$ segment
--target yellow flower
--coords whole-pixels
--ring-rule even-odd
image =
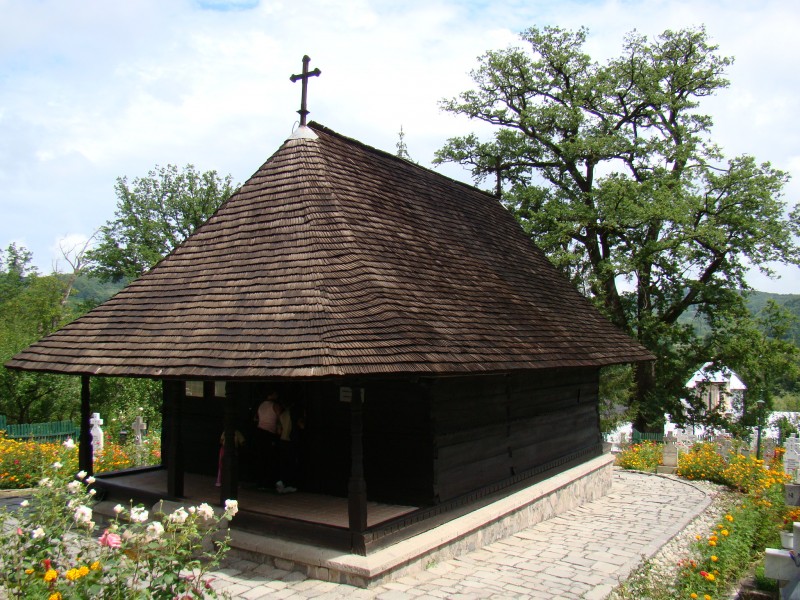
[[[722,530],[721,533],[724,536],[728,536],[729,534],[728,530]]]
[[[62,600],[62,596],[60,592],[54,592],[56,593],[52,593],[48,598],[48,600]]]
[[[708,575],[707,573],[706,579],[709,581],[714,581],[715,579],[715,578],[714,574],[709,573]]]
[[[712,555],[711,557],[711,561],[713,562],[717,562],[718,561],[718,557],[716,555]]]
[[[56,580],[58,576],[58,574],[56,570],[52,569],[49,569],[45,572],[44,577],[44,581],[47,582],[51,582]]]
[[[66,571],[65,576],[69,581],[73,581],[77,580],[80,576],[77,569],[73,568]]]
[[[712,600],[712,597],[710,595],[706,594],[704,596],[704,600]]]
[[[716,546],[716,541],[712,540],[711,539],[708,543],[709,545],[713,547]]]
[[[78,569],[79,576],[82,577],[86,576],[89,572],[89,568],[87,566],[83,565]]]
[[[90,565],[90,569],[94,571],[98,570],[101,568],[101,564],[99,561],[95,561]]]
[[[34,571],[34,569],[30,568],[26,569],[25,570],[25,574],[29,575],[33,573]]]
[[[693,591],[690,595],[690,598],[695,599],[699,598],[697,597],[699,596],[695,593]]]

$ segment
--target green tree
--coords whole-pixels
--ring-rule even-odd
[[[785,337],[796,318],[789,311],[770,299],[754,319],[743,315],[715,315],[719,322],[714,328],[709,340],[717,364],[729,366],[736,372],[748,387],[740,413],[739,426],[745,429],[756,425],[756,410],[758,401],[763,399],[765,412],[772,410],[776,396],[786,391],[786,382],[795,382],[800,376],[800,349]]]
[[[0,251],[0,364],[42,337],[48,334],[73,317],[62,303],[66,290],[66,283],[56,275],[40,276],[30,264],[32,258],[31,253],[12,244],[4,251]],[[56,420],[76,417],[79,388],[77,379],[43,373],[13,371],[0,366],[0,414],[5,414],[12,423]]]
[[[527,47],[486,52],[471,75],[476,87],[442,103],[444,110],[498,126],[492,141],[484,142],[474,135],[449,140],[436,156],[436,162],[453,161],[470,167],[478,183],[491,176],[494,190],[556,266],[563,270],[617,325],[631,333],[657,356],[657,361],[635,365],[634,425],[644,431],[660,428],[664,412],[676,412],[683,382],[708,351],[691,326],[677,319],[691,309],[699,319],[707,319],[722,308],[742,302],[736,290],[748,288],[745,277],[749,264],[767,271],[770,260],[800,264],[800,250],[792,238],[800,233],[800,212],[796,207],[789,217],[781,193],[788,175],[747,155],[727,159],[709,137],[713,120],[697,111],[699,100],[729,86],[723,74],[733,60],[719,55],[702,28],[665,32],[653,41],[633,32],[625,38],[621,55],[600,65],[583,52],[588,30],[568,31],[553,27],[533,28],[520,34]]]
[[[175,165],[167,165],[150,171],[147,177],[136,178],[129,184],[127,177],[119,177],[116,183],[117,207],[115,218],[100,228],[98,246],[87,253],[87,259],[93,262],[92,272],[104,280],[118,281],[137,277],[152,267],[181,243],[197,228],[204,223],[235,190],[231,176],[220,177],[216,171],[197,172],[192,165],[187,165],[180,173]]]

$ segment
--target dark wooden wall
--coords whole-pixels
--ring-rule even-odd
[[[368,384],[365,389],[364,412],[364,451],[365,473],[368,498],[389,503],[413,505],[424,505],[432,503],[433,467],[433,451],[430,418],[430,406],[426,386],[407,380],[385,380]]]
[[[576,369],[533,373],[442,378],[377,380],[351,385],[354,393],[364,386],[363,422],[364,469],[368,500],[419,506],[436,504],[508,479],[576,452],[597,446],[600,441],[598,406],[598,371],[594,369]],[[277,389],[282,400],[290,401],[297,416],[304,416],[305,428],[299,432],[297,447],[300,463],[298,486],[304,491],[346,496],[351,467],[351,404],[342,400],[339,388],[349,382],[251,383],[242,386],[241,396],[237,400],[238,426],[248,440],[253,440],[253,412],[271,389]],[[223,399],[213,397],[213,385],[205,398],[185,398],[182,403],[182,432],[186,471],[215,476],[223,418]],[[240,454],[240,479],[243,484],[253,481],[260,462],[251,443]]]
[[[575,369],[538,373],[433,380],[431,386],[433,443],[434,447],[434,501],[441,502],[530,470],[577,451],[597,445],[600,440],[598,405],[598,371],[594,369]]]

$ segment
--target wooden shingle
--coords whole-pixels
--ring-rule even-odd
[[[311,123],[314,137],[292,136],[204,225],[159,264],[101,306],[25,350],[6,363],[9,368],[74,374],[182,378],[251,379],[397,374],[462,374],[550,368],[595,366],[652,359],[650,353],[608,322],[547,260],[498,201],[490,195]]]

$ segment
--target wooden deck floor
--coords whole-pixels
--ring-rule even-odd
[[[344,498],[301,492],[280,495],[271,491],[259,491],[245,486],[240,486],[238,502],[241,509],[255,513],[281,517],[345,528],[348,528],[348,499]],[[165,469],[146,472],[115,476],[108,480],[118,486],[166,495],[167,483]],[[213,477],[186,473],[184,484],[184,492],[188,504],[197,504],[204,502],[215,505],[220,503],[220,490],[215,486]],[[368,526],[372,526],[414,511],[418,507],[382,504],[374,502],[368,502],[367,511]],[[116,491],[113,495],[117,496],[123,492]]]

